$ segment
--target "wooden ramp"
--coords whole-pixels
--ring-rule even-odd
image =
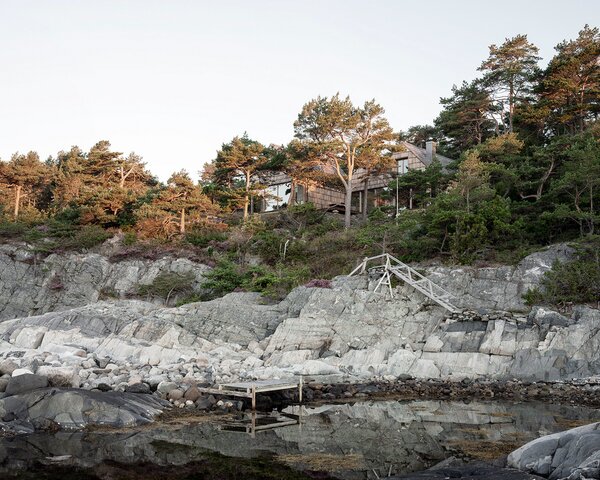
[[[275,391],[298,389],[299,402],[302,403],[302,393],[303,381],[301,376],[298,380],[294,379],[290,380],[266,380],[246,382],[241,382],[225,384],[219,384],[217,388],[199,388],[199,392],[227,396],[250,398],[252,401],[252,410],[256,410],[256,398],[257,394]]]
[[[388,287],[391,296],[393,299],[393,291],[391,285],[391,278],[394,276],[416,289],[441,306],[453,313],[459,311],[450,301],[453,295],[423,275],[413,268],[389,254],[386,253],[381,255],[365,258],[361,264],[348,275],[351,276],[361,274],[368,272],[380,274],[381,276],[376,286],[375,291],[377,291],[381,286]],[[373,266],[369,267],[369,263],[375,263]]]

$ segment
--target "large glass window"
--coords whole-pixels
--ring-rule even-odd
[[[284,207],[288,205],[290,197],[291,191],[291,183],[284,183],[270,186],[266,189],[265,202],[265,212],[277,210]]]

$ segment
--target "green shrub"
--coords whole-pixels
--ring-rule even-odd
[[[75,232],[75,234],[65,242],[64,247],[72,249],[89,249],[102,243],[112,236],[107,230],[106,230],[100,226],[94,225],[85,225]]]
[[[4,221],[0,223],[0,238],[13,238],[22,236],[28,229],[27,225],[21,222],[16,222]]]
[[[198,247],[205,248],[209,246],[215,242],[221,242],[227,239],[227,233],[218,230],[208,229],[203,229],[189,232],[185,235],[185,240],[190,244]]]
[[[123,240],[123,245],[127,246],[131,246],[137,243],[137,233],[134,231],[128,231],[124,233]]]
[[[191,272],[180,273],[170,272],[165,272],[156,276],[152,283],[147,285],[139,285],[137,294],[162,299],[167,305],[171,297],[182,294],[190,294],[193,290],[193,286],[195,279],[195,275]]]
[[[550,271],[546,272],[542,279],[540,288],[529,290],[523,298],[529,305],[543,303],[555,305],[591,303],[600,301],[600,236],[590,237],[576,246],[577,259],[565,263],[555,262]]]

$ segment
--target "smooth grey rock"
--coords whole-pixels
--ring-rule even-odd
[[[551,480],[587,478],[591,479],[600,478],[598,474],[600,465],[600,423],[595,423],[539,438],[528,443],[510,454],[507,461],[509,466],[540,475],[549,476]]]
[[[145,383],[135,383],[126,387],[125,388],[125,392],[131,393],[142,394],[150,394],[152,393],[151,389],[149,385]]]
[[[120,392],[109,392],[105,393],[76,389],[44,388],[0,399],[0,414],[7,426],[33,426],[34,430],[50,427],[68,430],[78,429],[93,425],[103,425],[117,427],[129,427],[150,422],[167,407],[167,403],[151,395],[143,395]]]
[[[11,377],[8,382],[5,391],[6,395],[11,396],[16,395],[38,389],[48,387],[48,377],[32,374],[23,374],[15,377]]]

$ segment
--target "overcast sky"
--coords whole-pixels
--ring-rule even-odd
[[[195,176],[204,162],[212,159],[222,143],[244,132],[264,143],[286,143],[293,137],[293,122],[305,102],[319,95],[348,94],[356,104],[373,97],[383,105],[393,129],[400,130],[416,124],[431,123],[439,111],[439,97],[448,95],[453,84],[476,77],[476,69],[488,53],[488,46],[520,33],[527,34],[547,62],[556,43],[575,37],[584,24],[600,25],[600,0],[506,0],[502,2],[478,0],[395,0],[246,0],[242,1],[126,0],[0,0],[0,158],[7,161],[13,152],[37,151],[43,159],[75,144],[86,150],[100,139],[108,139],[116,150],[141,154],[153,172],[165,181],[172,171],[184,168]]]

